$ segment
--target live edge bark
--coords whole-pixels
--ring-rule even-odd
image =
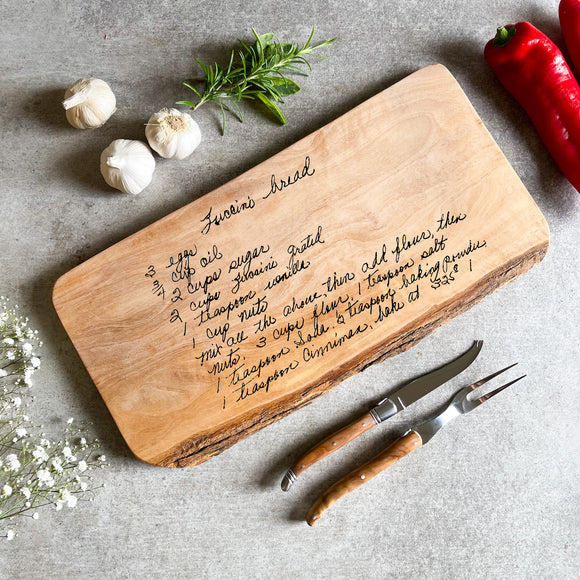
[[[494,271],[481,283],[469,289],[439,310],[408,328],[401,329],[400,333],[391,340],[372,352],[361,354],[360,359],[338,368],[319,382],[306,388],[300,395],[289,397],[281,402],[264,409],[259,415],[245,418],[216,432],[210,433],[193,441],[187,440],[176,446],[166,455],[156,458],[153,463],[170,468],[185,467],[197,465],[224,451],[236,443],[310,403],[349,377],[392,356],[406,351],[439,327],[458,315],[468,310],[489,294],[527,271],[535,264],[542,260],[548,249],[548,242],[507,263],[501,270]]]

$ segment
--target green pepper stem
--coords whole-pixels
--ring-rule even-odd
[[[498,27],[496,35],[493,41],[494,46],[502,47],[506,46],[516,33],[516,29],[514,25],[508,25],[504,27]]]

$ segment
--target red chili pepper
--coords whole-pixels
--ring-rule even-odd
[[[546,147],[564,174],[576,189],[580,192],[580,88],[558,47],[544,34],[527,21],[498,28],[496,37],[487,43],[484,54],[486,60],[502,84],[523,107],[528,114]]]
[[[577,70],[580,71],[580,0],[561,0],[559,7],[559,17],[561,30],[569,53],[572,61]]]

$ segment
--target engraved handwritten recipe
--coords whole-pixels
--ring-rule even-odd
[[[242,214],[249,214],[265,199],[285,193],[294,184],[315,174],[316,168],[311,158],[306,155],[303,166],[292,175],[282,179],[273,174],[268,189],[223,208],[211,208],[200,221],[198,232],[192,232],[190,243],[159,263],[144,264],[143,276],[153,298],[166,304],[167,323],[191,348],[191,357],[212,382],[215,404],[224,410],[252,397],[258,397],[275,389],[280,382],[301,367],[316,363],[332,354],[337,356],[343,346],[391,320],[415,302],[428,301],[443,288],[452,284],[467,272],[472,272],[478,255],[486,246],[486,239],[453,240],[457,225],[470,220],[467,213],[441,209],[421,231],[400,231],[363,255],[355,256],[339,270],[325,268],[327,249],[319,249],[339,233],[330,223],[319,223],[302,231],[298,223],[294,240],[281,251],[273,249],[276,232],[266,230],[259,244],[246,247],[223,247],[211,240],[217,228],[226,228]],[[279,287],[287,287],[287,301],[279,308],[272,309],[270,294]],[[303,275],[307,270],[311,274],[306,282]]]

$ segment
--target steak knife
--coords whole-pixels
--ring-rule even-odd
[[[373,408],[358,419],[328,437],[318,444],[297,461],[293,467],[286,473],[282,481],[281,486],[283,491],[288,491],[301,473],[316,462],[342,447],[372,427],[386,420],[459,374],[464,370],[476,359],[483,345],[483,341],[475,341],[471,348],[459,357],[437,369],[421,376],[409,382],[392,394],[379,401]]]

